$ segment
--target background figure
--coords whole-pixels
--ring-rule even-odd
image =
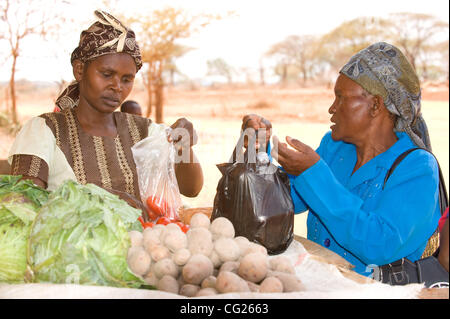
[[[123,112],[140,116],[142,116],[142,111],[141,107],[138,102],[137,102],[133,100],[128,100],[124,102],[123,102],[121,106],[120,111]]]

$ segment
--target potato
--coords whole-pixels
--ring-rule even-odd
[[[212,239],[212,234],[206,229],[201,227],[199,228],[190,229],[187,233],[188,244],[188,248],[192,255],[198,254],[202,254],[206,256],[210,256],[212,251],[214,247]]]
[[[186,248],[183,248],[176,251],[175,252],[172,256],[172,260],[174,261],[176,265],[181,266],[185,265],[188,261],[190,259],[191,255],[190,251]]]
[[[178,294],[179,290],[179,285],[176,279],[173,277],[169,275],[165,275],[158,281],[157,286],[156,286],[158,290],[164,291],[176,294]]]
[[[185,284],[180,288],[179,293],[179,294],[187,297],[194,297],[200,289],[200,286],[191,284]]]
[[[131,247],[137,249],[130,250],[127,257],[127,261],[130,269],[134,274],[141,276],[145,274],[149,271],[151,263],[151,259],[147,252],[141,247]]]
[[[187,235],[188,242],[192,240],[194,240],[198,237],[205,238],[212,241],[213,240],[212,235],[212,233],[207,229],[200,227],[198,228],[191,228],[187,231],[186,235]]]
[[[241,259],[238,271],[239,276],[240,276],[246,280],[257,283],[264,279],[268,271],[268,267],[267,256],[261,253],[258,252],[254,253],[250,253],[246,255]]]
[[[153,272],[157,278],[161,278],[166,275],[173,276],[171,277],[177,278],[177,277],[179,273],[179,267],[173,262],[171,258],[164,258],[154,264]]]
[[[247,284],[251,292],[259,292],[260,288],[260,285],[254,283],[250,281],[246,281]]]
[[[185,282],[181,273],[180,271],[180,274],[177,279],[177,283],[178,282],[180,287],[186,284],[186,282]]]
[[[132,246],[128,249],[127,254],[127,258],[133,253],[137,251],[141,251],[142,249],[146,250],[141,246]]]
[[[220,266],[219,272],[225,271],[229,271],[238,274],[238,271],[240,263],[236,261],[229,261],[224,263]]]
[[[214,268],[217,268],[221,266],[222,264],[222,262],[219,256],[215,250],[214,249],[211,253],[211,255],[209,257],[213,264]]]
[[[201,288],[215,288],[216,282],[216,277],[212,275],[207,277],[201,282]]]
[[[272,276],[277,278],[282,282],[283,286],[283,292],[292,292],[305,291],[304,287],[299,278],[295,275],[290,274],[282,272],[274,271],[269,271],[267,275],[267,277],[272,277]]]
[[[163,240],[164,245],[169,249],[172,253],[182,248],[186,248],[187,246],[187,239],[186,234],[184,234],[181,230],[179,231],[172,231],[167,233]]]
[[[282,282],[277,278],[272,276],[270,277],[266,277],[261,283],[259,287],[259,292],[264,293],[279,293],[283,292],[284,288]]]
[[[205,214],[201,213],[197,213],[193,215],[190,220],[190,227],[191,229],[199,227],[203,227],[204,228],[209,229],[210,224],[210,220]]]
[[[215,288],[209,287],[207,288],[203,288],[198,291],[195,296],[196,297],[206,296],[210,296],[217,295],[218,293],[218,292]]]
[[[221,293],[240,292],[249,292],[250,290],[246,282],[240,277],[236,274],[228,271],[223,271],[218,274],[216,281],[216,290]]]
[[[144,277],[144,280],[146,284],[156,287],[158,282],[158,278],[155,276],[154,272],[150,270]]]
[[[134,230],[132,230],[128,232],[130,239],[131,243],[131,247],[138,246],[142,246],[143,240],[143,235],[141,232]]]
[[[250,242],[246,237],[242,236],[238,236],[233,239],[238,245],[240,249],[240,254],[243,256],[247,250],[248,246],[248,245]]]
[[[185,282],[190,284],[199,285],[204,279],[213,274],[214,267],[210,259],[202,254],[196,254],[191,257],[187,263],[183,268],[182,271],[183,278]]]
[[[295,274],[295,269],[290,260],[285,256],[278,256],[271,258],[269,262],[270,268],[274,271],[278,271],[293,274]]]
[[[212,234],[213,240],[216,240],[221,237],[232,238],[234,238],[235,234],[235,230],[233,225],[230,220],[224,217],[218,217],[211,222],[209,229]]]
[[[153,261],[157,262],[165,258],[169,258],[170,256],[170,251],[165,246],[159,245],[155,245],[153,249],[151,250],[150,255]]]
[[[143,243],[142,243],[147,252],[150,253],[156,246],[160,246],[161,245],[160,236],[160,232],[151,228],[146,228],[143,233]]]
[[[178,231],[182,232],[180,226],[175,223],[170,223],[166,225],[165,225],[164,229],[168,231]],[[164,230],[163,231],[164,233]]]
[[[160,241],[163,242],[168,234],[175,232],[176,233],[182,233],[182,232],[179,226],[175,224],[171,223],[172,224],[165,225],[160,232]]]
[[[156,232],[160,235],[164,230],[166,226],[162,224],[157,224],[152,227],[150,229]]]
[[[214,249],[217,253],[219,257],[222,262],[233,261],[235,261],[239,259],[240,255],[240,249],[238,245],[232,238],[220,237],[215,241],[214,245]]]
[[[257,243],[251,242],[250,241],[248,245],[247,246],[247,250],[241,255],[246,255],[246,254],[258,252],[268,256],[268,254],[267,249],[263,246]]]
[[[154,227],[147,227],[149,228],[144,228],[142,232],[142,235],[145,236],[148,234],[146,233],[152,233],[154,231]]]

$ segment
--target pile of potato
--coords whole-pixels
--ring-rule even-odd
[[[159,290],[178,294],[189,297],[204,296],[233,292],[260,292],[265,293],[303,291],[301,281],[296,277],[294,268],[289,259],[283,256],[274,256],[269,258],[266,248],[261,245],[251,242],[246,238],[241,236],[235,237],[235,231],[231,222],[223,216],[212,221],[204,214],[196,213],[190,221],[190,228],[185,235],[177,224],[157,225],[151,228],[146,228],[143,232],[129,231],[132,245],[129,250],[127,259],[129,267],[135,274],[142,277],[147,284],[154,286]]]

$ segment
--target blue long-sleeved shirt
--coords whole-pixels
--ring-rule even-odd
[[[437,162],[432,155],[423,150],[416,150],[409,154],[396,168],[382,190],[383,182],[387,172],[397,157],[406,150],[416,147],[406,133],[396,133],[399,139],[394,145],[365,164],[352,174],[356,161],[356,149],[354,145],[339,141],[333,141],[329,132],[323,138],[317,152],[322,159],[298,176],[289,175],[291,183],[291,192],[296,214],[309,210],[307,222],[307,238],[337,253],[355,266],[355,272],[368,276],[371,272],[371,265],[383,265],[405,257],[413,261],[420,258],[425,248],[428,239],[436,229],[440,215],[438,188],[439,178]]]

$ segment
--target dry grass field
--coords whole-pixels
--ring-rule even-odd
[[[273,133],[283,140],[287,135],[295,137],[314,148],[318,146],[322,137],[329,128],[329,118],[328,109],[332,102],[334,96],[332,88],[321,87],[309,88],[286,88],[254,87],[252,88],[235,88],[184,90],[172,89],[166,90],[165,122],[172,123],[179,117],[185,117],[193,122],[199,136],[198,143],[194,148],[203,168],[205,182],[201,193],[195,198],[183,198],[186,205],[193,207],[212,206],[218,182],[221,176],[215,165],[228,160],[239,136],[242,115],[250,113],[257,113],[271,120],[273,127]],[[434,152],[440,162],[448,186],[449,166],[449,112],[448,87],[430,87],[424,88],[422,111],[429,128]],[[33,91],[21,96],[19,114],[22,121],[45,112],[51,112],[55,93],[48,91]],[[6,157],[14,137],[0,130],[0,159]],[[306,214],[296,216],[294,232],[302,236],[306,236]],[[146,101],[144,92],[136,89],[130,97],[142,103]]]

